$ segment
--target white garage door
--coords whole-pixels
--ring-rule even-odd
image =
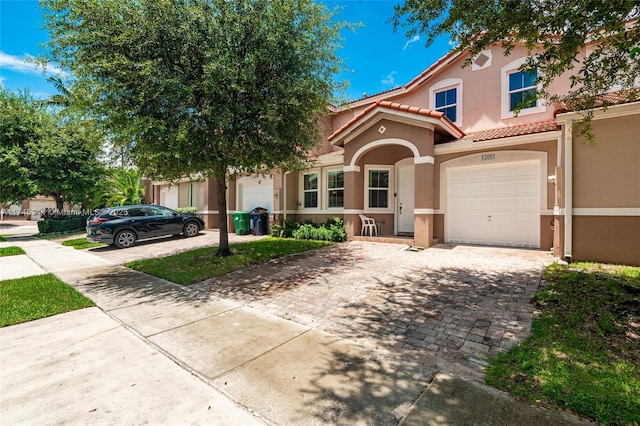
[[[175,209],[179,207],[179,190],[177,186],[166,187],[161,189],[160,194],[160,205],[170,208]]]
[[[42,220],[42,215],[45,209],[52,209],[56,210],[57,206],[55,201],[35,200],[31,200],[29,203],[29,209],[31,212],[31,220],[38,221]]]
[[[266,209],[270,212],[272,211],[273,203],[273,176],[251,176],[238,179],[238,210],[245,211],[250,211],[258,206]]]
[[[540,244],[540,162],[503,163],[491,166],[466,167],[449,169],[447,175],[447,204],[446,217],[448,242],[529,247],[539,248]]]

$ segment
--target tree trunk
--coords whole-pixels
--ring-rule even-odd
[[[216,256],[222,257],[227,256],[231,256],[231,252],[229,248],[228,231],[227,209],[226,196],[227,187],[226,182],[226,168],[221,169],[216,172],[214,177],[217,183],[218,208],[219,214],[219,247]]]
[[[56,207],[57,211],[58,214],[62,214],[64,210],[64,201],[63,196],[57,194],[53,194],[53,197],[56,203]]]

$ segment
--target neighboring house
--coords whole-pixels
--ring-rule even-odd
[[[4,209],[3,214],[3,219],[9,219],[12,217],[17,217],[37,221],[42,220],[42,215],[46,209],[51,209],[55,210],[57,207],[56,202],[53,198],[39,195],[37,196],[23,201],[19,204],[12,204]]]
[[[275,173],[268,176],[232,177],[229,184],[229,211],[266,207],[273,215],[272,219],[321,220],[334,216],[344,217],[348,238],[358,237],[361,227],[359,213],[375,218],[383,235],[408,237],[412,244],[428,247],[438,243],[462,243],[551,249],[560,258],[640,264],[640,102],[621,104],[596,112],[592,122],[596,142],[585,141],[575,129],[583,116],[535,99],[516,113],[516,106],[537,90],[534,75],[518,70],[526,58],[526,49],[517,46],[507,58],[498,46],[477,54],[470,66],[462,68],[467,53],[449,53],[406,85],[335,108],[327,119],[326,141],[314,154],[309,170],[302,173]],[[208,216],[217,211],[214,183],[205,180],[198,183],[202,195],[198,207]],[[554,93],[566,93],[570,79],[566,76],[557,79],[549,90]],[[207,227],[217,227],[217,216],[208,220]],[[181,201],[183,191],[181,183],[177,193]],[[162,203],[160,194],[153,199]],[[163,189],[157,186],[154,195]]]

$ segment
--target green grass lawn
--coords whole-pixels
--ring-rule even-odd
[[[640,268],[581,263],[566,266],[553,264],[545,272],[546,284],[534,298],[536,317],[533,322],[531,336],[526,341],[491,360],[486,375],[486,382],[490,385],[514,394],[532,404],[565,409],[603,424],[638,425],[640,420]]]
[[[229,245],[234,256],[224,257],[215,257],[217,247],[202,248],[162,258],[156,258],[130,262],[125,264],[127,267],[166,279],[173,282],[185,285],[193,284],[210,278],[220,276],[249,266],[267,262],[268,260],[333,244],[325,241],[299,240],[275,238],[270,237],[250,242]]]
[[[92,302],[77,291],[72,287],[61,281],[54,274],[36,276],[0,281],[0,327],[16,324],[88,307],[95,306]]]
[[[12,246],[8,247],[0,248],[0,257],[10,256],[19,255],[25,254],[24,250],[19,247],[15,246]]]
[[[101,243],[88,241],[86,238],[79,238],[75,239],[67,240],[60,243],[64,246],[69,246],[73,247],[78,250],[95,247],[101,246],[105,246],[105,244]]]
[[[5,242],[7,241],[5,237],[1,235],[0,236],[0,242]]]

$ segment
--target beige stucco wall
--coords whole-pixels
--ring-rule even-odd
[[[573,246],[572,261],[597,261],[635,265],[640,265],[640,217],[585,216],[573,216]]]
[[[352,140],[345,144],[344,161],[347,165],[352,163],[353,157],[359,149],[373,142],[392,139],[397,139],[410,142],[416,146],[421,156],[432,155],[433,151],[433,131],[423,127],[409,125],[386,119],[382,119],[374,124],[369,128]],[[409,155],[414,156],[409,149],[400,145],[389,145],[394,147],[393,151],[398,151],[399,154],[389,152],[388,162],[378,164],[392,164]],[[367,156],[371,154],[378,156],[380,155],[378,147],[357,159],[357,165],[364,164],[371,164],[371,159]],[[386,129],[382,135],[378,130],[383,125]]]
[[[447,66],[432,75],[420,85],[406,93],[394,96],[384,95],[370,97],[370,103],[361,105],[357,107],[345,110],[333,116],[333,131],[337,130],[369,105],[379,99],[425,108],[431,108],[430,93],[431,88],[448,79],[462,79],[462,121],[459,126],[464,132],[471,132],[521,124],[531,122],[553,120],[553,106],[546,107],[544,111],[533,113],[523,113],[514,117],[502,118],[502,68],[515,61],[527,56],[526,48],[522,46],[516,46],[509,56],[504,56],[501,47],[491,47],[492,65],[486,68],[474,72],[470,66],[462,68],[466,55],[462,55]],[[565,73],[554,81],[549,88],[550,93],[559,94],[566,93],[569,88],[569,73]]]
[[[580,124],[574,130],[575,140],[573,144],[573,208],[598,208],[609,207],[613,208],[640,207],[640,114],[630,116],[592,121],[593,131],[597,135],[596,142],[592,144],[579,135]]]

